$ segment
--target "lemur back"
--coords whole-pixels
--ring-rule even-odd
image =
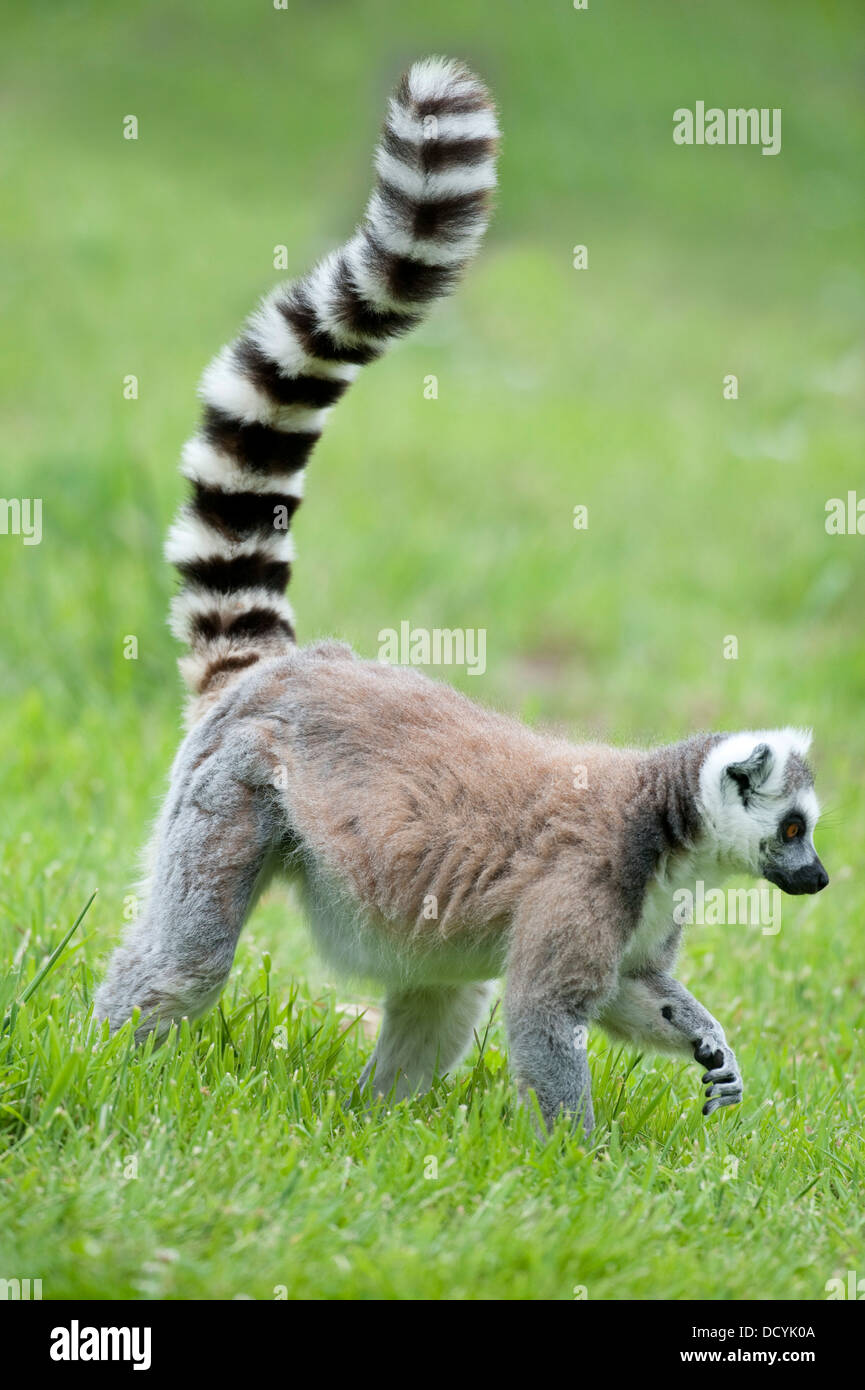
[[[498,131],[491,99],[478,79],[457,63],[432,58],[411,68],[392,99],[376,158],[378,180],[357,233],[305,277],[273,292],[204,374],[204,422],[182,456],[193,493],[170,532],[167,550],[184,583],[171,611],[174,629],[191,647],[180,665],[194,700],[149,855],[153,871],[145,910],[113,957],[94,1004],[114,1031],[136,1013],[138,1038],[204,1012],[217,999],[232,965],[238,936],[258,894],[275,872],[297,876],[318,945],[332,964],[385,986],[386,1000],[381,1035],[358,1084],[401,1097],[430,1084],[466,1054],[495,976],[506,975],[505,1011],[510,1059],[523,1095],[534,1094],[545,1125],[563,1111],[593,1127],[586,1039],[589,1026],[707,1065],[704,1114],[742,1099],[742,1077],[721,1025],[671,976],[683,923],[672,914],[671,891],[699,872],[763,874],[787,892],[817,892],[829,881],[812,845],[818,807],[805,757],[809,735],[795,729],[703,735],[651,751],[576,744],[531,731],[418,673],[361,660],[339,642],[296,645],[294,616],[283,594],[293,558],[289,523],[301,499],[304,469],[329,411],[357,373],[453,286],[478,246],[488,218]]]

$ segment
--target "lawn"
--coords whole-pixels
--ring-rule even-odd
[[[865,835],[865,536],[826,534],[826,501],[864,490],[862,394],[865,383],[861,69],[865,36],[856,4],[602,5],[308,4],[69,3],[4,9],[3,300],[4,496],[42,499],[42,543],[0,533],[3,821],[0,909],[0,1278],[41,1278],[44,1298],[824,1299],[827,1280],[865,1267],[862,1201]],[[816,842],[833,882],[819,898],[785,899],[781,929],[693,926],[679,975],[723,1022],[745,1073],[745,1103],[702,1119],[699,1071],[590,1038],[598,1127],[588,1147],[561,1129],[543,1143],[515,1102],[499,1008],[466,1063],[428,1096],[366,1114],[351,1088],[370,1051],[378,997],[369,982],[332,980],[314,956],[289,891],[272,889],[251,918],[220,1008],[157,1050],[99,1037],[88,1021],[95,984],[130,911],[139,859],[180,731],[181,691],[165,617],[174,579],[161,557],[162,536],[183,491],[175,461],[196,420],[195,384],[202,368],[272,282],[275,246],[298,272],[349,232],[362,205],[383,98],[407,62],[430,51],[469,59],[496,91],[504,133],[498,210],[484,252],[459,295],[357,385],[337,411],[310,469],[291,595],[303,640],[334,632],[371,657],[384,627],[485,628],[486,672],[434,671],[482,701],[539,725],[628,744],[673,740],[699,729],[809,724],[825,819]],[[783,109],[783,148],[675,146],[672,111],[695,103]],[[68,943],[50,960],[94,892],[97,896]],[[138,116],[138,140],[122,138],[128,114]],[[575,245],[588,247],[588,268],[573,268]],[[574,529],[574,506],[588,507],[588,528]]]

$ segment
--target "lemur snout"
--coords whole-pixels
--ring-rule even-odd
[[[823,890],[829,884],[829,876],[821,862],[817,860],[814,866],[803,872],[801,887],[797,890],[803,893],[814,894]]]
[[[765,876],[771,882],[789,895],[815,894],[823,890],[829,883],[829,876],[820,860],[817,858],[812,862],[789,872],[774,870],[768,871]]]

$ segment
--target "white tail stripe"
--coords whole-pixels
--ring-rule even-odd
[[[432,139],[457,142],[478,139],[495,139],[499,133],[495,114],[490,108],[475,112],[455,113],[423,118],[392,101],[390,107],[388,123],[396,136],[411,143],[422,144]]]
[[[334,340],[338,344],[350,345],[358,341],[358,335],[351,333],[341,324],[335,306],[335,302],[340,281],[342,277],[339,252],[332,252],[315,266],[308,279],[307,291],[310,302],[314,305],[316,321]]]
[[[275,363],[285,376],[312,375],[331,380],[353,382],[359,369],[355,364],[329,362],[307,355],[294,331],[276,305],[276,300],[285,296],[284,288],[268,296],[255,312],[249,322],[248,333],[249,337],[268,359]]]
[[[426,172],[415,169],[380,147],[376,154],[375,165],[380,177],[397,188],[407,196],[421,202],[433,202],[439,199],[490,190],[496,186],[495,163],[491,158],[474,165],[464,165],[440,172]]]
[[[199,390],[200,396],[207,404],[228,414],[245,424],[259,423],[268,425],[285,433],[298,432],[321,432],[329,413],[329,408],[312,409],[308,407],[290,405],[284,406],[275,403],[250,380],[235,363],[230,347],[225,347],[211,362],[203,375]]]
[[[199,434],[186,441],[182,451],[181,474],[191,481],[227,492],[249,492],[262,495],[281,494],[300,499],[303,495],[305,470],[299,469],[287,474],[269,473],[265,475],[253,472],[240,466],[232,459],[214,447]]]
[[[220,531],[212,527],[197,513],[185,508],[173,522],[166,539],[164,553],[168,562],[176,565],[201,560],[223,559],[229,560],[252,554],[263,554],[277,562],[292,562],[295,557],[293,537],[287,530],[274,528],[266,532],[255,533],[238,541],[231,540]]]
[[[407,84],[412,97],[416,101],[433,100],[445,97],[452,98],[475,95],[478,91],[477,81],[458,60],[434,56],[416,61],[411,67]]]

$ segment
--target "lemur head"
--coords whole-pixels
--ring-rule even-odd
[[[700,770],[700,807],[708,834],[715,840],[719,856],[733,867],[762,876],[788,894],[817,893],[828,884],[829,877],[814,848],[813,833],[820,812],[811,772],[804,759],[810,743],[810,732],[792,729],[726,735],[712,746]]]

